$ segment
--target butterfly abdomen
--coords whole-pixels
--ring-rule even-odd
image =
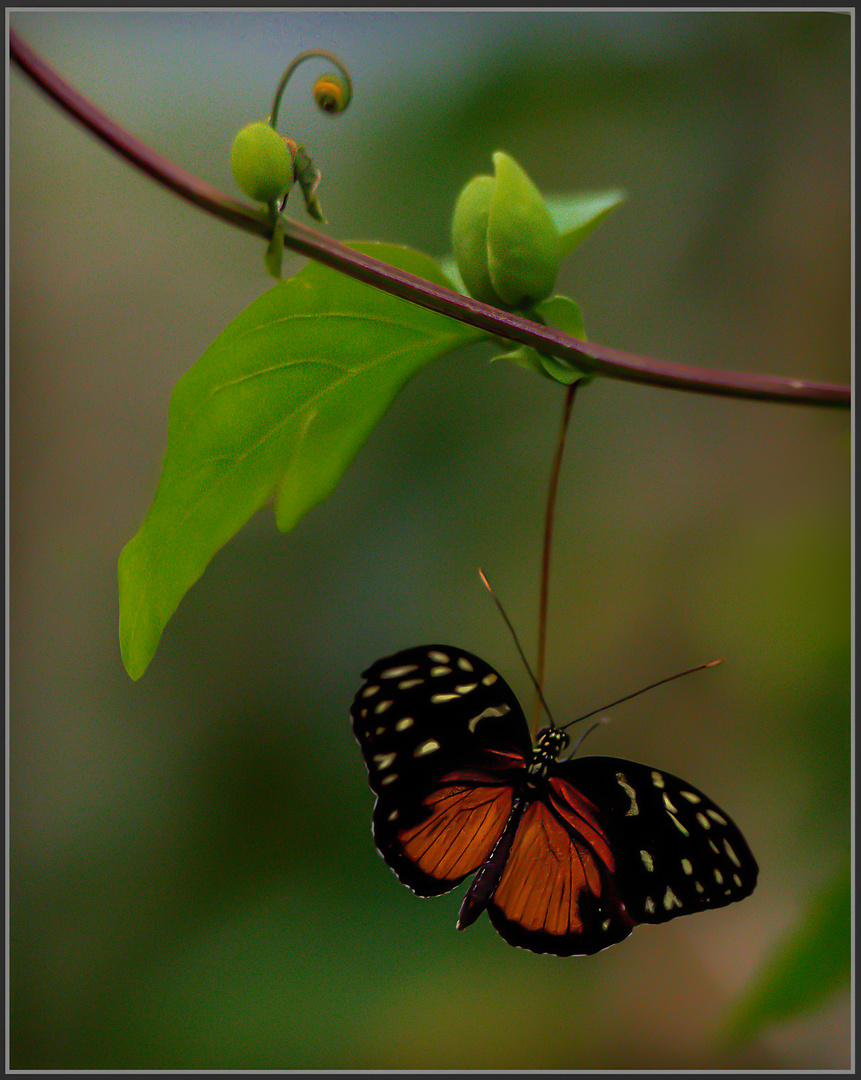
[[[486,908],[493,896],[506,865],[527,801],[523,796],[515,800],[502,833],[487,858],[479,868],[465,896],[458,916],[457,929],[463,930],[473,923]]]

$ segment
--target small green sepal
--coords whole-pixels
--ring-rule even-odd
[[[507,360],[566,386],[579,381],[590,381],[592,377],[590,373],[570,363],[526,345],[521,345],[493,358],[493,360]],[[570,336],[582,341],[587,340],[581,309],[571,298],[557,295],[549,298],[533,307],[528,314],[544,325],[554,326]]]
[[[278,281],[282,280],[282,268],[284,248],[284,224],[279,214],[274,224],[273,232],[264,257],[265,266],[268,273]]]

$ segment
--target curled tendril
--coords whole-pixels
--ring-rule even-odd
[[[299,64],[307,59],[315,57],[327,60],[338,68],[340,76],[331,74],[320,77],[314,87],[314,95],[320,108],[332,114],[343,111],[348,105],[352,95],[352,86],[349,72],[341,60],[335,55],[325,50],[311,49],[302,52],[296,56],[284,72],[276,90],[269,119],[270,125],[275,129],[277,122],[277,114],[281,98],[288,81]]]

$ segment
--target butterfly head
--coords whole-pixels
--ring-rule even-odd
[[[569,738],[563,730],[553,727],[546,727],[539,730],[527,770],[527,787],[533,789],[539,787],[543,782],[547,775],[550,765],[555,762],[559,755],[569,745]]]

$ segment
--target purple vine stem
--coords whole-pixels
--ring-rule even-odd
[[[851,387],[796,379],[708,369],[644,358],[592,342],[586,343],[513,313],[506,312],[429,282],[357,252],[290,219],[285,226],[285,247],[373,286],[503,338],[524,344],[568,361],[580,369],[607,377],[669,388],[730,397],[847,408],[851,405]],[[10,29],[10,59],[63,109],[108,146],[146,174],[192,204],[241,229],[268,239],[273,228],[265,213],[245,206],[189,173],[129,133],[47,64],[15,31]]]

